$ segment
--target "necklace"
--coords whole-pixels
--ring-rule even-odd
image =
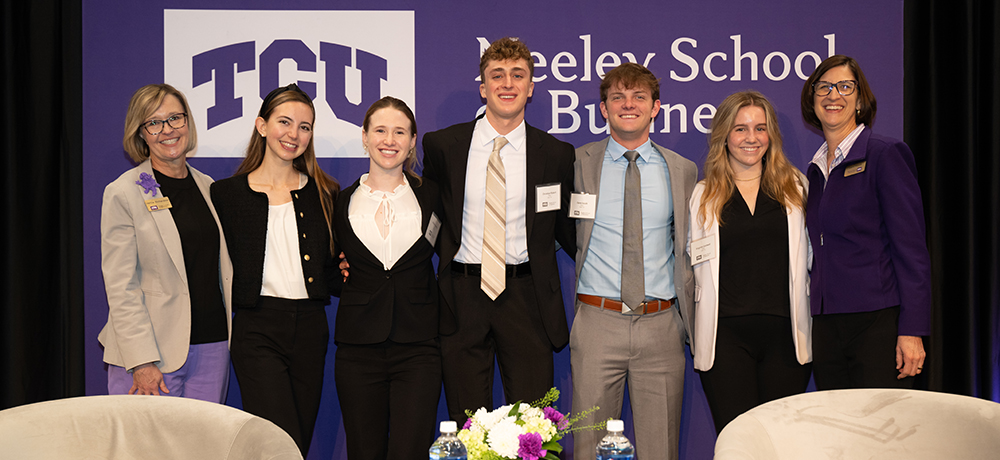
[[[736,177],[732,178],[736,181],[746,182],[756,180],[760,178],[762,176],[760,175],[759,175],[752,178],[745,179],[735,178]]]

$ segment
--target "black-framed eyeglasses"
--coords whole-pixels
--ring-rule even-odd
[[[171,116],[164,120],[150,120],[142,125],[146,132],[150,135],[154,136],[160,134],[164,128],[165,123],[175,130],[183,128],[186,124],[187,113],[180,113]]]
[[[854,93],[857,87],[857,80],[844,80],[834,83],[823,81],[818,81],[813,84],[814,93],[818,96],[828,96],[835,88],[841,96],[848,96]]]

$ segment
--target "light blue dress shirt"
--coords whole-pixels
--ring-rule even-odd
[[[621,290],[622,226],[624,202],[624,181],[628,161],[624,156],[626,149],[611,138],[604,155],[595,219],[588,250],[577,286],[577,293],[601,296],[606,298],[620,300]],[[639,156],[636,161],[641,177],[642,215],[645,292],[647,299],[671,299],[676,296],[673,277],[675,260],[673,235],[674,215],[668,167],[662,155],[654,149],[651,142],[647,141],[637,149]]]

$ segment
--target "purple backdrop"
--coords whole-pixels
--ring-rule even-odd
[[[375,11],[367,1],[339,1],[299,0],[283,4],[293,12],[252,13],[276,9],[274,2],[208,0],[123,3],[104,0],[84,0],[84,120],[84,207],[87,394],[106,394],[106,377],[97,336],[107,319],[107,304],[100,267],[100,206],[104,186],[132,166],[121,146],[123,120],[131,93],[142,85],[167,81],[189,95],[202,144],[190,164],[218,179],[230,176],[240,160],[231,156],[244,147],[264,88],[300,81],[317,96],[317,151],[323,168],[346,185],[368,169],[367,159],[353,158],[360,150],[360,113],[381,94],[403,95],[415,110],[420,134],[472,119],[484,104],[478,93],[478,60],[484,43],[507,35],[521,37],[535,53],[535,91],[527,109],[527,122],[577,146],[602,138],[606,124],[597,108],[600,76],[619,62],[632,59],[648,66],[660,79],[663,111],[654,124],[653,140],[701,164],[706,153],[706,133],[714,107],[729,93],[745,89],[758,89],[775,103],[788,157],[802,169],[823,140],[800,120],[799,97],[803,80],[830,52],[854,56],[862,65],[881,107],[875,130],[882,134],[902,138],[902,2],[843,1],[835,4],[789,0],[756,2],[725,0],[709,2],[634,1],[609,11],[608,2],[586,1],[437,2],[385,1]],[[681,457],[689,459],[711,459],[715,436],[700,384],[689,364],[682,426]],[[310,459],[346,459],[342,425],[332,375],[334,346],[331,342],[322,405]],[[569,410],[571,388],[568,347],[556,355],[556,384],[563,392],[561,410]],[[572,321],[573,261],[563,253],[560,263],[568,316]],[[224,54],[232,58],[223,65],[205,66],[204,59]],[[228,403],[240,407],[238,387],[233,378]],[[333,321],[336,298],[327,313]],[[563,445],[572,459],[572,442]],[[257,24],[272,21],[275,29]],[[338,66],[356,67],[340,73]],[[440,418],[446,414],[442,397]]]

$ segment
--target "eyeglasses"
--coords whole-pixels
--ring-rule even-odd
[[[818,96],[827,96],[833,91],[834,87],[841,96],[849,96],[855,92],[857,85],[857,80],[844,80],[834,83],[823,81],[819,81],[813,84],[814,93]]]
[[[142,125],[146,132],[150,135],[154,136],[160,134],[163,130],[165,124],[176,130],[183,128],[186,124],[187,113],[180,113],[171,116],[164,120],[150,120]]]

